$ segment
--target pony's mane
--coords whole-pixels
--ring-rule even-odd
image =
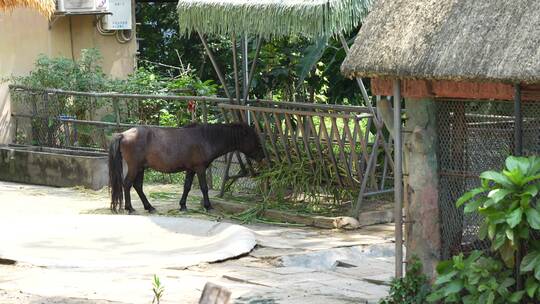
[[[201,131],[201,135],[206,139],[210,141],[218,141],[227,138],[232,141],[231,144],[236,144],[240,142],[250,135],[251,131],[255,134],[253,129],[248,125],[244,123],[236,123],[214,124],[207,124],[192,123],[183,127],[186,128],[196,128]]]
[[[183,126],[183,128],[191,128],[199,126],[200,126],[202,125],[197,122],[193,122],[191,123],[190,123],[186,125]]]

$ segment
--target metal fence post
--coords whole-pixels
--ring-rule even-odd
[[[119,132],[120,126],[121,121],[120,116],[119,101],[117,97],[115,97],[111,100],[113,100],[113,105],[115,116],[117,132],[118,130]]]
[[[47,92],[46,91],[43,95],[44,105],[45,111],[42,121],[46,129],[46,142],[48,146],[53,146],[53,137],[52,130],[50,124],[50,112],[49,101],[49,97]]]
[[[523,152],[523,127],[522,107],[521,94],[521,89],[519,84],[514,84],[514,114],[515,118],[514,125],[514,137],[515,141],[514,146],[514,154],[517,156],[522,156]]]
[[[210,164],[207,169],[207,174],[206,172],[207,180],[207,184],[210,189],[214,189],[213,180],[213,171],[212,164]],[[208,110],[206,101],[204,101],[203,100],[202,105],[203,123],[206,124],[208,123]]]
[[[400,279],[403,275],[403,242],[402,219],[403,194],[402,173],[402,131],[401,108],[401,87],[400,80],[396,79],[393,84],[394,98],[394,132],[395,136],[394,147],[394,162],[395,166],[394,170],[395,212],[394,218],[395,222],[395,277]]]
[[[521,88],[519,83],[514,85],[514,156],[523,156],[523,125],[521,92]],[[520,241],[517,245],[517,250],[515,256],[515,263],[516,289],[521,290],[523,286],[523,279],[520,273],[520,267],[521,261],[523,257],[523,253],[525,252],[523,244]]]

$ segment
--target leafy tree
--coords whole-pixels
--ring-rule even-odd
[[[258,72],[254,77],[252,84],[252,93],[259,98],[270,98],[310,102],[357,104],[363,103],[356,85],[353,81],[343,77],[340,72],[340,66],[346,55],[338,39],[329,37],[313,40],[292,36],[263,42],[258,63]],[[197,34],[186,36],[179,34],[175,3],[164,3],[142,2],[137,4],[137,19],[141,24],[137,35],[144,40],[140,41],[141,65],[152,65],[156,63],[175,66],[189,66],[196,70],[199,79],[212,79],[219,83],[209,59],[204,55],[204,50]],[[211,36],[206,38],[228,82],[230,93],[234,92],[231,42],[229,37]],[[164,74],[176,74],[180,71],[157,65],[157,71]],[[249,53],[252,59],[255,52],[255,43],[251,41]],[[358,30],[356,29],[345,35],[349,42]]]

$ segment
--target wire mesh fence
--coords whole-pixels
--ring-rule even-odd
[[[477,214],[464,214],[463,208],[455,208],[455,202],[465,192],[480,185],[479,175],[484,171],[491,170],[501,170],[507,156],[513,154],[515,142],[514,133],[514,110],[512,102],[490,101],[472,101],[440,100],[437,104],[437,115],[439,138],[438,162],[439,168],[439,203],[442,232],[442,258],[446,259],[457,253],[476,249],[481,250],[489,249],[490,244],[486,241],[481,241],[477,238],[477,234],[481,220]],[[524,102],[522,106],[523,120],[523,150],[525,155],[531,155],[540,153],[540,102]]]
[[[220,100],[209,100],[205,98],[186,96],[177,96],[178,100],[152,95],[103,94],[95,93],[69,92],[58,90],[32,90],[13,88],[11,92],[11,98],[14,106],[15,130],[15,138],[18,143],[67,148],[80,148],[105,150],[113,133],[122,131],[129,128],[142,125],[149,125],[161,127],[178,127],[193,122],[222,122],[221,114],[211,105],[219,104]]]
[[[218,122],[223,122],[222,114],[215,106],[220,100],[208,100],[196,97],[192,99],[188,97],[169,100],[154,96],[140,96],[116,94],[98,94],[75,92],[68,92],[57,90],[33,90],[22,87],[13,87],[10,92],[13,107],[14,131],[13,144],[39,146],[80,150],[90,150],[100,152],[106,152],[109,143],[113,135],[133,127],[144,125],[163,127],[178,127],[193,122],[213,123]],[[219,158],[213,163],[209,173],[210,183],[217,190],[221,184],[225,168],[225,158]],[[253,183],[249,179],[243,178],[236,182],[233,189],[240,191],[248,191],[253,188]],[[173,179],[164,174],[154,180],[160,182],[173,182]],[[231,171],[239,170],[237,162],[231,165]]]

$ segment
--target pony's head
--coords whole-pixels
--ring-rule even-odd
[[[247,125],[242,125],[242,132],[243,138],[241,141],[239,148],[240,152],[244,153],[248,157],[258,162],[262,161],[265,157],[263,149],[259,137],[254,129],[246,124]]]

